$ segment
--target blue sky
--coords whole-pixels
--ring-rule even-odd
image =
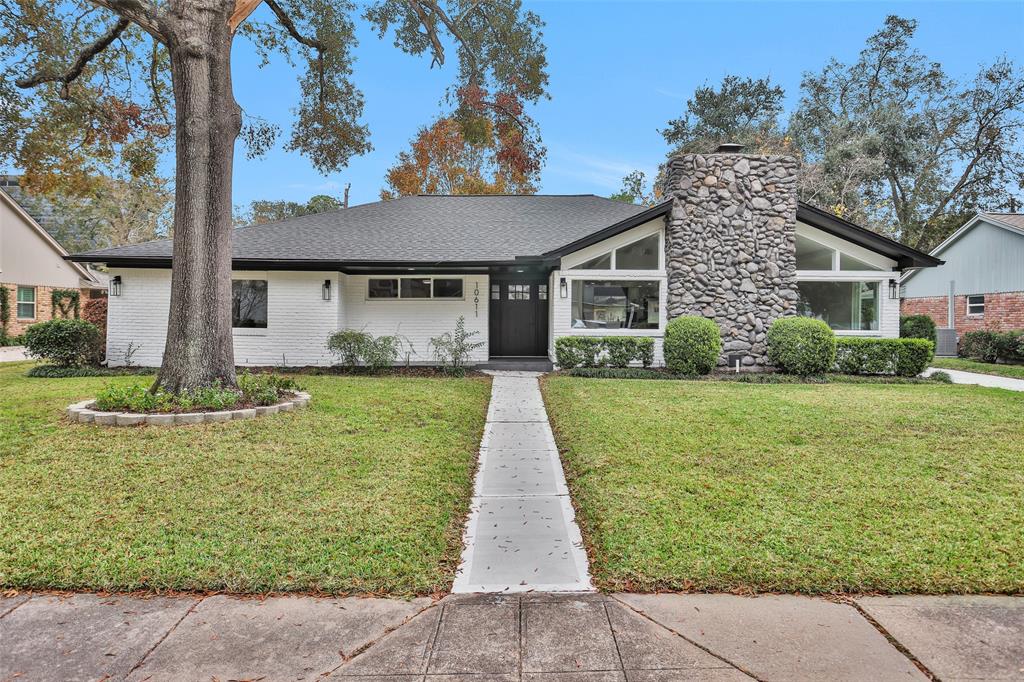
[[[850,62],[889,13],[918,19],[917,47],[956,78],[972,78],[979,66],[1005,54],[1024,65],[1024,0],[1005,2],[598,2],[544,0],[524,3],[546,22],[551,98],[532,109],[549,152],[541,181],[541,192],[609,194],[619,188],[621,177],[632,169],[654,170],[667,150],[657,130],[682,113],[693,90],[705,82],[716,84],[727,74],[771,78],[786,89],[788,109],[796,104],[801,73],[820,69],[830,57]],[[240,144],[236,155],[234,203],[242,206],[255,199],[303,200],[320,193],[339,195],[345,183],[351,183],[351,203],[376,201],[387,169],[419,128],[441,112],[443,95],[453,76],[453,67],[429,69],[429,60],[407,56],[360,24],[354,80],[365,96],[364,122],[370,126],[374,151],[352,160],[347,168],[324,177],[303,157],[278,147],[262,158],[248,161]],[[280,124],[286,137],[298,97],[294,74],[281,60],[260,71],[246,41],[237,41],[234,56],[235,97],[247,112]]]

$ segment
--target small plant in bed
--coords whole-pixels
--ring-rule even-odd
[[[215,386],[178,394],[173,394],[159,390],[153,391],[141,385],[108,386],[99,393],[95,401],[95,408],[102,411],[144,413],[204,412],[272,405],[282,401],[291,393],[301,389],[293,379],[279,375],[243,372],[238,377],[238,389]]]
[[[34,365],[26,372],[26,376],[33,378],[70,378],[116,376],[137,375],[152,375],[156,373],[156,368],[146,367],[108,367],[98,366],[64,367],[51,364]]]

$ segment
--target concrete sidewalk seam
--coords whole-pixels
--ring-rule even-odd
[[[125,675],[122,679],[127,680],[135,671],[139,669],[152,654],[178,627],[188,616],[194,612],[198,605],[205,601],[206,597],[200,597],[189,608],[154,644]]]
[[[626,671],[619,644],[616,629],[611,620],[611,617],[608,610],[608,604],[607,600],[603,600],[602,605],[605,616],[616,652],[616,657],[619,663],[619,668],[625,678],[625,671]]]
[[[16,602],[13,606],[2,613],[0,613],[0,620],[17,609],[21,606],[29,601],[33,597],[30,595],[22,600]],[[17,594],[12,598],[17,599]]]
[[[937,676],[905,646],[872,616],[868,613],[857,603],[855,599],[844,597],[839,600],[839,602],[850,606],[882,635],[891,645],[912,663],[927,677],[934,682],[941,682]]]
[[[617,598],[613,595],[609,595],[608,598],[613,600],[657,626],[668,631],[701,650],[751,678],[760,682],[768,682],[758,677],[748,670],[734,662],[712,650],[706,646],[686,636],[674,629],[663,624],[652,618],[644,612]]]

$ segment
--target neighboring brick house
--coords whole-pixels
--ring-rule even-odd
[[[21,335],[30,324],[53,319],[53,290],[76,290],[80,292],[80,307],[91,297],[107,295],[102,275],[80,264],[65,259],[67,252],[55,239],[4,190],[0,188],[0,287],[6,290],[8,315],[4,328],[7,336]]]
[[[944,264],[938,267],[909,272],[902,280],[903,289],[902,314],[928,314],[941,328],[955,328],[957,333],[985,329],[1001,330],[1024,329],[1024,214],[1002,213],[979,213],[931,252],[933,256],[943,259]]]

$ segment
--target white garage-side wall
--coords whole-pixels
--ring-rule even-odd
[[[667,281],[664,250],[664,221],[659,218],[562,257],[560,264],[560,269],[552,272],[549,285],[551,308],[549,331],[549,357],[554,363],[554,340],[564,336],[640,336],[653,337],[655,341],[654,366],[664,365],[663,341],[667,307]],[[574,328],[571,307],[573,283],[581,280],[654,281],[659,283],[659,327],[655,329],[588,329]],[[661,242],[660,251],[658,270],[578,270],[573,267],[620,247],[639,240],[653,234],[658,234]],[[566,281],[566,296],[562,297],[561,284],[563,277]]]
[[[435,362],[429,342],[430,338],[453,331],[458,317],[464,316],[466,330],[479,332],[469,341],[485,343],[471,354],[470,363],[487,362],[489,355],[488,345],[489,277],[485,274],[431,274],[422,277],[462,278],[464,297],[458,300],[424,299],[411,300],[393,299],[368,299],[368,279],[373,278],[395,278],[403,275],[342,275],[343,307],[343,323],[346,328],[365,331],[377,336],[398,334],[407,340],[411,350],[407,360],[414,364],[431,364]],[[400,363],[405,361],[404,357],[399,359]]]
[[[340,300],[338,293],[340,275],[336,272],[271,271],[267,272],[236,271],[232,273],[233,279],[266,279],[268,294],[267,327],[263,329],[233,329],[236,364],[242,366],[287,365],[291,366],[330,365],[332,360],[325,345],[328,335],[339,328]],[[159,366],[163,356],[170,299],[170,269],[124,269],[112,268],[109,275],[122,277],[121,295],[108,298],[107,358],[111,366],[124,366],[130,343],[135,350],[130,362],[142,366]],[[325,279],[333,281],[331,301],[323,301],[322,288]]]

